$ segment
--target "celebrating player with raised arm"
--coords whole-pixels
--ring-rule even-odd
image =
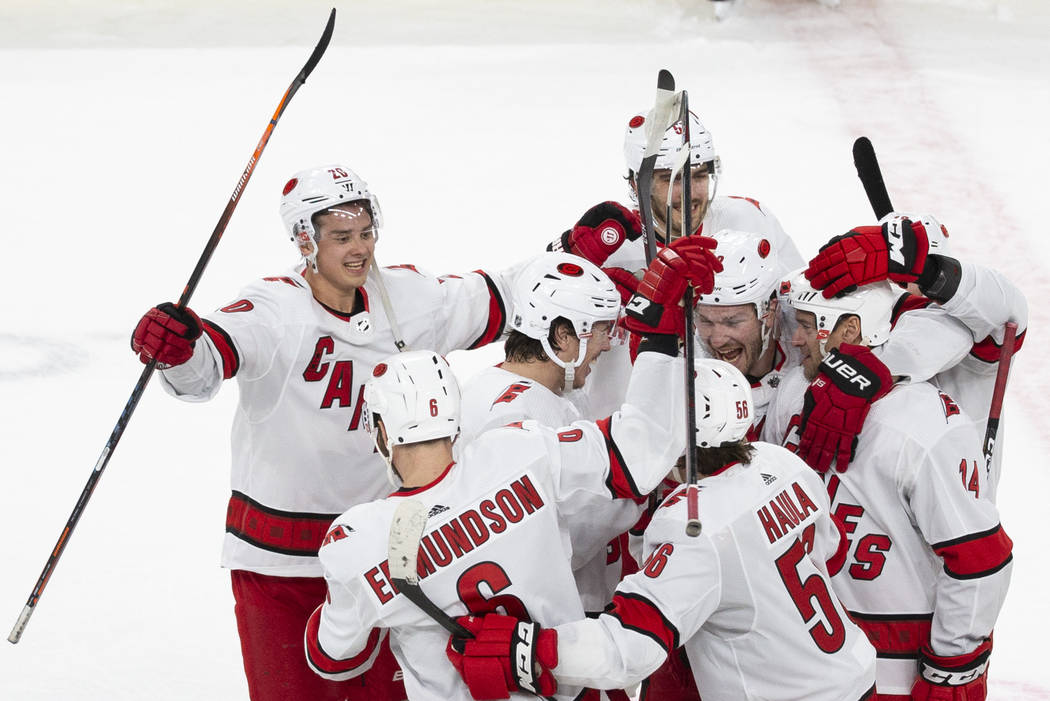
[[[832,382],[855,400],[838,419],[854,420],[850,413],[866,414],[849,465],[821,471],[832,500],[832,508],[850,540],[842,569],[833,577],[835,591],[878,650],[877,698],[883,701],[927,700],[982,701],[987,696],[985,673],[991,649],[991,631],[1007,592],[1012,564],[1012,546],[993,503],[981,496],[985,480],[979,432],[954,399],[927,382],[894,384],[889,372],[859,371],[841,361],[846,352],[872,368],[870,347],[879,345],[888,335],[897,294],[885,281],[862,286],[844,296],[826,299],[799,273],[790,281],[790,301],[799,322],[794,341],[802,349],[802,367],[786,375],[768,413],[765,430],[791,446],[797,439],[805,404],[813,403],[806,382]]]
[[[420,589],[438,608],[451,615],[501,610],[552,625],[584,616],[570,566],[576,544],[575,530],[584,520],[602,525],[604,509],[619,499],[642,499],[660,480],[685,447],[682,365],[674,360],[678,339],[664,336],[682,315],[678,305],[687,284],[710,285],[710,254],[680,246],[663,252],[643,279],[641,295],[666,310],[651,324],[633,323],[635,329],[649,332],[634,367],[626,403],[620,411],[596,423],[582,421],[555,430],[532,421],[488,432],[464,447],[453,463],[451,439],[459,429],[459,393],[448,366],[437,354],[422,352],[392,356],[376,366],[365,392],[366,414],[378,448],[403,486],[388,498],[353,507],[335,521],[319,553],[328,583],[329,599],[312,617],[306,633],[307,655],[316,672],[338,680],[365,673],[388,631],[394,652],[403,668],[410,698],[468,699],[469,693],[443,655],[447,632],[395,589],[387,573],[387,536],[399,501],[419,499],[430,512],[419,552]],[[572,505],[582,500],[591,508],[585,515]],[[565,690],[565,697],[574,698],[579,690]]]
[[[303,261],[289,271],[250,283],[228,304],[201,320],[193,311],[165,303],[148,311],[136,327],[131,345],[144,362],[156,357],[165,390],[186,402],[212,399],[226,379],[236,378],[241,395],[232,430],[232,493],[227,513],[222,565],[230,569],[245,669],[252,701],[278,701],[358,698],[400,700],[405,694],[393,657],[385,649],[369,678],[336,685],[312,674],[302,657],[300,643],[306,620],[326,594],[317,551],[332,519],[352,504],[364,503],[384,495],[387,485],[383,463],[362,427],[362,392],[376,362],[406,345],[447,351],[484,345],[498,338],[504,328],[507,284],[503,275],[477,272],[437,279],[409,265],[379,270],[374,254],[382,219],[379,203],[362,179],[344,166],[334,165],[298,172],[284,187],[280,207],[282,220]]]
[[[637,682],[655,670],[672,651],[684,646],[702,698],[708,701],[760,698],[770,700],[856,701],[871,698],[875,674],[875,652],[830,590],[829,566],[845,543],[832,517],[827,494],[817,475],[796,457],[778,446],[747,442],[750,385],[736,369],[720,360],[696,360],[697,445],[700,480],[699,509],[704,527],[698,538],[687,536],[685,488],[665,499],[645,534],[647,559],[641,571],[626,578],[618,588],[611,609],[597,618],[559,624],[494,613],[458,619],[475,638],[453,637],[447,653],[477,699],[506,698],[506,694],[524,688],[523,680],[540,680],[543,696],[559,692],[565,684],[616,688]]]

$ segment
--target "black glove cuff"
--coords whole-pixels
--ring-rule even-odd
[[[819,369],[839,390],[848,395],[870,400],[876,396],[882,388],[882,381],[874,372],[863,363],[851,356],[833,349],[827,355],[821,363]]]
[[[663,315],[664,310],[663,305],[656,303],[639,293],[635,293],[625,307],[623,312],[629,317],[638,321],[644,325],[655,329],[658,325]]]
[[[957,259],[947,256],[932,254],[927,257],[922,275],[915,282],[924,295],[937,302],[942,303],[951,299],[957,291],[961,280],[961,264]]]
[[[654,352],[663,354],[672,357],[677,357],[679,350],[678,336],[671,334],[645,334],[642,338],[637,349],[639,353],[644,352]]]
[[[549,252],[570,252],[569,239],[572,229],[565,231],[560,237],[552,241],[547,245],[546,250]]]

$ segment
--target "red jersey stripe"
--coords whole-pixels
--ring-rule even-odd
[[[655,604],[638,594],[617,592],[612,601],[612,609],[607,613],[615,618],[625,627],[650,637],[669,653],[679,647],[679,632],[663,615]]]
[[[1012,559],[1012,541],[998,523],[994,528],[984,532],[970,535],[933,545],[934,551],[943,559],[945,572],[950,576],[957,579],[971,579],[989,575],[1003,568]]]
[[[318,637],[321,610],[323,606],[319,606],[311,615],[306,626],[306,637],[307,657],[310,664],[317,670],[328,675],[343,674],[354,671],[366,663],[378,647],[380,636],[380,631],[377,627],[372,629],[363,650],[358,654],[348,659],[342,660],[333,657],[324,651],[320,644]]]
[[[472,349],[487,345],[495,340],[502,334],[506,321],[506,311],[504,303],[498,289],[490,277],[484,271],[478,270],[474,271],[483,277],[487,284],[490,296],[488,322],[484,331],[467,349]]]
[[[203,320],[204,331],[220,353],[222,363],[223,379],[229,379],[235,376],[239,368],[239,355],[231,338],[221,327],[208,320]]]

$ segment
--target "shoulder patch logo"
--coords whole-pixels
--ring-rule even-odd
[[[323,547],[337,541],[347,538],[354,530],[352,527],[343,525],[337,525],[331,528],[321,543],[321,547]]]
[[[498,403],[510,403],[525,391],[531,388],[531,385],[522,383],[513,383],[506,388],[494,402],[490,406],[490,408]]]
[[[944,411],[946,420],[952,416],[960,414],[960,410],[958,406],[950,396],[942,392],[939,395],[942,401]]]

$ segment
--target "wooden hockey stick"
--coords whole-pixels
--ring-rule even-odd
[[[405,499],[396,507],[390,529],[388,547],[388,561],[391,580],[400,592],[426,614],[456,637],[472,639],[474,635],[430,600],[420,588],[417,566],[420,543],[428,518],[429,508],[419,500]]]
[[[1001,352],[989,413],[983,445],[983,451],[986,462],[986,474],[990,473],[993,454],[1000,421],[1002,406],[1011,362],[1015,347],[1017,324],[1013,322],[1007,322],[1004,327],[1004,338],[1001,348]]]
[[[70,539],[98,482],[125,430],[156,367],[156,360],[151,360],[144,368],[85,485],[72,512],[53,549],[26,603],[8,637],[8,641],[14,644],[18,643],[31,616]],[[304,83],[323,55],[332,37],[336,12],[333,7],[321,37],[305,65],[287,89],[255,149],[212,233],[176,305],[179,310],[185,309],[202,276],[205,269],[220,240],[276,124],[293,96]]]
[[[881,220],[885,216],[894,210],[871,142],[866,136],[857,138],[853,146],[853,157],[858,176],[865,190],[870,205],[877,218]]]

